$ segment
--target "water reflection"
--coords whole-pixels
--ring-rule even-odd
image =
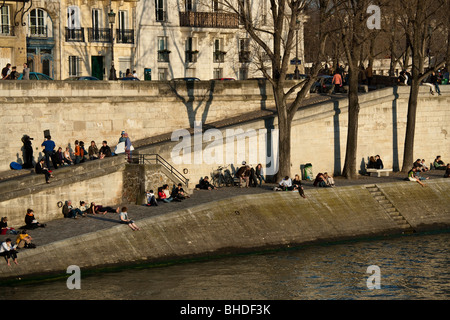
[[[176,265],[162,268],[136,269],[108,274],[102,274],[82,278],[81,290],[67,290],[65,280],[36,285],[18,286],[0,294],[1,299],[92,299],[109,300],[114,299],[191,300],[245,300],[260,299],[264,300],[375,299],[448,299],[450,295],[450,281],[448,246],[450,239],[450,233],[414,236],[373,241],[357,242],[334,245],[312,246],[286,251],[257,255],[250,255],[226,258],[217,260]],[[381,269],[381,290],[368,290],[366,282],[369,276],[366,272],[369,265],[378,265]]]

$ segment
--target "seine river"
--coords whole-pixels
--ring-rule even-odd
[[[450,267],[449,254],[450,232],[437,234],[420,235],[322,245],[317,245],[260,254],[234,256],[212,260],[179,264],[170,266],[149,268],[144,266],[110,273],[103,273],[83,277],[81,269],[81,290],[68,290],[65,279],[30,285],[21,285],[2,290],[0,299],[61,300],[217,300],[367,300],[373,299],[406,300],[445,300],[450,298]],[[368,278],[372,275],[367,272],[369,266],[379,266],[380,289],[368,290]]]

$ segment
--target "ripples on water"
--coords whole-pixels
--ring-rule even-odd
[[[176,265],[162,268],[135,269],[86,277],[81,279],[81,290],[67,290],[66,280],[32,285],[27,285],[8,288],[8,294],[3,290],[2,299],[92,299],[109,300],[113,299],[138,300],[267,300],[309,300],[334,299],[338,300],[361,299],[399,299],[403,300],[416,299],[448,299],[450,295],[450,284],[448,246],[450,239],[450,232],[436,235],[426,235],[330,245],[318,245],[257,255],[248,255],[231,257],[210,261]],[[366,272],[369,265],[378,265],[381,269],[381,290],[368,290],[366,283],[369,276]]]

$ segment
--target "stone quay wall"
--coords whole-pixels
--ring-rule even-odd
[[[255,195],[248,195],[204,204],[193,208],[156,216],[138,221],[142,231],[133,232],[125,225],[118,225],[112,228],[53,243],[20,253],[20,260],[25,262],[10,268],[5,264],[0,264],[0,278],[23,278],[34,275],[53,274],[65,274],[68,267],[72,265],[80,266],[81,271],[109,266],[166,262],[182,259],[204,257],[212,257],[219,254],[231,254],[323,242],[394,235],[401,235],[403,230],[369,190],[370,186],[354,186],[325,189],[321,188],[309,190],[307,200],[292,192],[283,192]],[[450,227],[450,179],[436,179],[428,183],[425,189],[416,183],[402,182],[391,184],[377,184],[378,187],[417,231],[445,229]]]

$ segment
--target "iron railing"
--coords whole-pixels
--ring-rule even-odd
[[[66,42],[85,42],[84,28],[80,28],[76,29],[72,28],[67,28],[66,26],[65,38]]]
[[[116,32],[117,43],[128,44],[134,44],[134,29],[117,29]]]
[[[111,29],[107,28],[88,28],[88,38],[89,42],[102,42],[106,43],[111,42]]]
[[[168,162],[158,154],[139,154],[139,164],[143,165],[148,164],[158,164],[162,166],[166,169],[182,183],[188,187],[189,185],[189,179],[188,179]]]
[[[190,11],[186,12],[180,12],[180,27],[188,27],[211,28],[224,28],[228,29],[239,28],[239,19],[238,15],[233,13],[215,12],[195,12]]]

